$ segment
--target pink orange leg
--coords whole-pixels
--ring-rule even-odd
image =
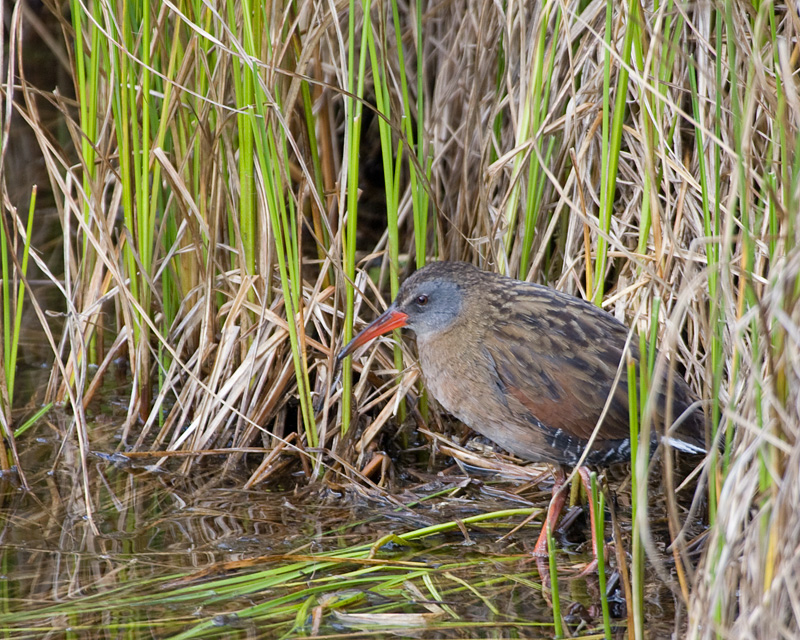
[[[585,567],[578,575],[578,577],[584,576],[596,570],[598,566],[598,542],[596,534],[596,516],[594,504],[591,498],[592,494],[591,485],[591,479],[589,470],[585,467],[580,467],[578,470],[588,498],[590,515],[590,521],[592,541],[592,545],[594,560]]]
[[[541,532],[533,551],[533,555],[539,557],[546,557],[548,554],[547,539],[547,529],[549,525],[550,532],[554,532],[566,502],[568,496],[568,492],[564,486],[566,476],[563,468],[557,467],[553,473],[554,481],[552,491],[552,497],[548,509],[546,518],[543,523]]]
[[[588,498],[590,514],[590,520],[592,539],[592,544],[593,554],[596,561],[598,556],[598,541],[596,535],[596,516],[594,503],[591,499],[592,493],[590,471],[585,467],[580,467],[578,470]]]
[[[563,469],[559,467],[554,472],[554,481],[551,501],[549,505],[547,515],[542,527],[540,535],[534,548],[533,556],[544,557],[548,556],[547,541],[547,528],[549,524],[551,532],[554,531],[567,500],[568,493],[564,485],[566,477]],[[589,499],[590,523],[594,561],[581,571],[580,575],[584,575],[593,571],[597,568],[598,558],[598,542],[596,532],[596,515],[594,505],[591,499],[591,482],[590,471],[585,467],[579,467],[578,472]]]

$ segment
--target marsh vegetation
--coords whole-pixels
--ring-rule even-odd
[[[3,134],[0,155],[3,361],[0,383],[3,602],[0,623],[6,637],[365,637],[394,634],[425,637],[679,636],[691,638],[800,637],[800,269],[799,40],[797,3],[550,1],[530,3],[276,2],[45,2],[3,2]],[[394,336],[336,370],[335,353],[394,296],[405,275],[434,259],[468,260],[486,269],[551,286],[599,304],[660,348],[649,367],[671,367],[705,403],[710,453],[682,490],[670,456],[639,462],[615,481],[624,565],[609,558],[609,589],[574,587],[568,540],[557,555],[561,608],[525,561],[531,526],[500,538],[541,507],[548,490],[546,469],[526,464],[473,439],[429,402],[416,366],[413,342]],[[652,394],[645,374],[631,424],[647,428]],[[693,499],[703,517],[684,527]],[[228,547],[198,550],[222,537]],[[626,607],[614,602],[627,582]]]

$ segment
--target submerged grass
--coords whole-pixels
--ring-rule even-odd
[[[533,628],[537,636],[552,635],[552,624],[540,620],[547,607],[535,568],[514,540],[498,545],[498,534],[516,527],[537,508],[494,508],[480,513],[458,496],[464,484],[459,478],[434,483],[436,490],[405,485],[406,495],[415,499],[399,506],[377,494],[331,500],[307,490],[271,494],[274,499],[253,507],[253,495],[219,486],[199,492],[175,475],[163,486],[153,478],[130,489],[128,473],[110,465],[97,468],[110,490],[103,499],[102,513],[114,518],[114,503],[126,513],[113,533],[100,557],[77,547],[59,548],[54,542],[67,531],[76,536],[89,529],[84,521],[76,521],[32,549],[18,536],[2,550],[3,566],[14,574],[0,616],[0,627],[11,637],[32,637],[51,630],[58,637],[68,620],[70,637],[112,637],[123,630],[135,637],[150,635],[174,638],[211,637],[336,637],[340,635],[434,633],[438,637],[489,637],[485,619],[491,619],[491,637],[512,637]],[[169,547],[182,539],[195,549],[190,555],[163,553],[156,537]],[[437,522],[388,534],[401,522],[433,521]],[[53,521],[63,521],[70,508],[67,502],[49,514]],[[79,595],[73,593],[75,578],[90,580]],[[583,624],[577,636],[592,637],[596,630]],[[103,566],[115,567],[97,583],[97,570]],[[62,485],[69,486],[69,471],[56,472]],[[242,558],[244,548],[256,549],[268,548]],[[495,507],[505,500],[486,496]],[[503,483],[492,482],[493,490],[503,490]],[[187,509],[202,516],[188,518]],[[43,482],[35,490],[49,491]],[[28,569],[14,566],[21,560]]]
[[[85,515],[93,523],[94,502],[85,471],[96,442],[86,411],[115,362],[127,359],[133,375],[120,449],[180,454],[184,473],[192,473],[203,451],[231,448],[221,474],[247,464],[248,486],[297,470],[312,479],[340,470],[359,483],[380,466],[381,431],[393,414],[430,417],[407,344],[380,347],[344,365],[340,386],[334,353],[396,292],[404,273],[434,257],[472,260],[483,267],[548,284],[593,301],[649,337],[649,359],[631,429],[648,430],[649,373],[667,365],[686,378],[706,406],[710,455],[702,467],[697,500],[707,495],[709,530],[704,558],[694,567],[685,553],[687,511],[673,504],[668,515],[680,583],[675,632],[692,637],[798,636],[799,514],[800,264],[797,213],[800,209],[800,108],[796,67],[797,21],[793,4],[552,2],[506,5],[467,1],[446,6],[365,1],[334,6],[311,0],[299,3],[207,2],[70,2],[68,11],[51,0],[42,13],[56,26],[46,41],[70,77],[57,91],[32,81],[23,52],[29,25],[40,24],[24,3],[4,4],[4,97],[2,163],[3,377],[0,381],[4,471],[19,463],[14,435],[26,446],[22,412],[33,412],[14,384],[23,313],[29,307],[53,352],[54,364],[43,402],[69,404],[84,479]],[[8,134],[24,129],[32,134],[59,219],[61,265],[40,254],[46,244],[33,242],[39,205],[18,195],[12,176],[16,160]],[[646,489],[651,468],[643,457],[634,463],[633,636],[643,636],[642,571],[653,558]],[[26,284],[28,259],[63,302],[64,331],[54,336],[45,311]],[[665,491],[678,483],[664,461]],[[56,134],[49,125],[54,115],[63,126]]]

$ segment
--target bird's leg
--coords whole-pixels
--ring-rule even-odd
[[[598,542],[596,534],[596,519],[595,506],[592,497],[591,479],[590,472],[586,467],[579,467],[578,472],[587,495],[589,507],[592,545],[594,560],[578,573],[576,577],[583,577],[593,572],[597,569],[599,563],[598,554]]]
[[[548,509],[546,518],[543,523],[541,532],[533,551],[533,556],[542,557],[548,555],[547,536],[547,528],[554,532],[566,502],[568,495],[564,485],[566,477],[563,467],[558,466],[553,471],[553,480],[552,497]]]
[[[593,554],[596,562],[598,557],[598,541],[596,535],[596,519],[595,506],[592,497],[591,477],[589,470],[585,467],[579,467],[578,472],[580,475],[582,483],[586,491],[589,505],[591,531],[592,537],[592,544]]]

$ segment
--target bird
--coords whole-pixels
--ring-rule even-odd
[[[566,501],[566,470],[579,464],[578,472],[590,496],[590,470],[630,460],[632,449],[629,423],[628,358],[638,365],[641,357],[637,336],[608,312],[577,297],[540,285],[485,271],[467,262],[438,261],[421,268],[403,282],[392,304],[339,351],[338,362],[378,336],[404,326],[415,333],[421,370],[427,389],[444,409],[480,434],[524,460],[547,463],[553,468],[554,484],[545,522],[533,551],[535,556],[547,556],[547,527],[554,531]],[[704,414],[686,382],[679,375],[670,376],[668,393],[666,377],[656,388],[654,425],[651,447],[662,441],[681,452],[704,455]],[[590,501],[593,550],[596,558],[595,515]],[[593,441],[589,443],[597,424],[601,423]]]

